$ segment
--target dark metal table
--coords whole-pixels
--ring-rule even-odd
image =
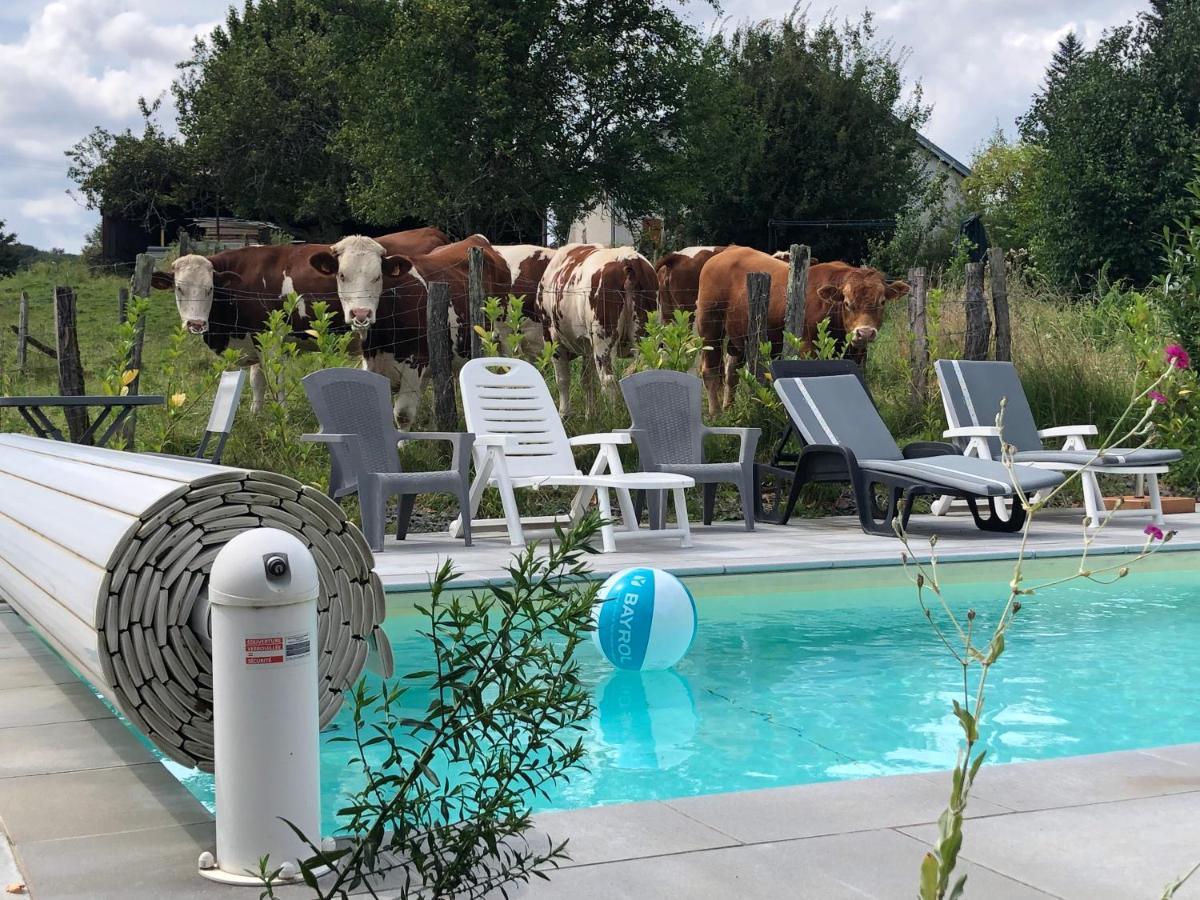
[[[52,422],[46,413],[47,409],[96,408],[99,412],[80,437],[79,443],[105,447],[135,409],[139,407],[163,405],[166,399],[161,395],[114,396],[51,396],[0,397],[0,408],[15,408],[39,437],[63,441],[69,441],[60,428]],[[96,436],[101,427],[111,416],[111,421],[97,440]]]

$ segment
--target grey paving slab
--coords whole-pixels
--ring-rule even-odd
[[[663,801],[674,810],[744,842],[774,841],[935,821],[945,806],[948,788],[944,783],[923,776],[893,776],[842,782],[831,782],[765,790],[706,795]],[[973,817],[1001,814],[1009,810],[980,798],[971,804],[968,814]]]
[[[0,691],[15,688],[74,683],[78,680],[75,674],[54,655],[38,654],[17,658],[0,658]]]
[[[0,779],[0,806],[5,828],[13,841],[23,846],[25,842],[84,836],[173,825],[192,825],[209,821],[212,815],[186,791],[166,768],[155,761],[139,765],[53,774]]]
[[[1095,900],[1128,900],[1136,897],[1159,898],[1165,885],[1200,861],[1200,792],[1017,814],[972,822],[966,827],[962,856],[999,872],[1015,875],[1059,896]],[[1176,895],[1181,900],[1200,897],[1200,883],[1191,883]],[[904,830],[909,834],[928,841],[934,832],[930,826]]]
[[[796,898],[800,900],[890,900],[916,896],[920,861],[925,851],[924,845],[892,830],[874,830],[831,836],[762,844],[565,869],[551,875],[550,882],[536,882],[513,893],[522,898],[571,898],[577,900],[652,900],[678,897],[690,900],[729,900],[733,898]],[[1050,895],[976,865],[967,865],[971,900],[1046,900]]]
[[[19,630],[0,634],[0,660],[6,659],[21,658],[31,655],[54,655],[54,651],[35,634],[27,630]]]
[[[1200,790],[1200,766],[1196,761],[1174,760],[1164,756],[1133,751],[1101,754],[1015,764],[984,766],[977,780],[972,800],[984,800],[1022,811],[1167,795]]]
[[[673,809],[664,802],[621,804],[596,808],[543,814],[537,817],[536,825],[556,841],[569,838],[573,866],[631,858],[655,856],[734,845],[737,840]]]
[[[154,761],[155,757],[121,721],[111,718],[48,725],[17,727],[0,729],[0,778],[5,778],[141,764]]]
[[[213,848],[215,838],[213,824],[163,827],[96,836],[71,838],[18,844],[17,855],[34,900],[207,900],[258,896],[254,889],[235,889],[206,881],[197,874],[195,866],[199,853]],[[293,888],[280,888],[276,895],[285,900],[311,896],[311,891]]]
[[[2,824],[0,822],[0,885],[6,886],[12,884],[19,884],[24,882],[24,877],[17,865],[11,846],[3,831]]]
[[[42,685],[9,689],[0,694],[0,731],[12,727],[51,724],[108,717],[112,714],[97,698],[88,686],[80,682],[75,683]]]

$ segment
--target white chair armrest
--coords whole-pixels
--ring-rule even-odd
[[[1073,426],[1061,426],[1042,429],[1038,430],[1038,436],[1043,439],[1061,437],[1088,436],[1094,436],[1098,434],[1097,426],[1093,425],[1077,425]]]
[[[481,434],[475,436],[474,443],[475,447],[488,448],[498,448],[502,450],[516,449],[518,445],[518,441],[514,436],[502,434]]]
[[[952,428],[946,429],[943,433],[943,437],[949,438],[1002,437],[1002,429],[995,426],[965,426],[963,427]]]
[[[604,445],[624,445],[632,443],[632,435],[627,432],[618,432],[587,434],[569,438],[569,446]]]

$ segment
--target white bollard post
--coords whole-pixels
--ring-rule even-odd
[[[296,538],[278,529],[260,528],[237,535],[220,552],[212,565],[208,594],[211,617],[215,762],[216,854],[203,853],[199,863],[202,876],[222,883],[258,886],[259,858],[269,855],[269,869],[283,868],[280,880],[298,880],[297,861],[313,853],[282,820],[287,819],[320,847],[319,723],[317,669],[317,603],[319,584],[316,565],[309,550]]]

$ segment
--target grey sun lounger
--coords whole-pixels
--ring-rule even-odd
[[[1012,533],[1023,526],[1026,514],[1018,503],[1006,519],[998,511],[996,501],[1014,496],[1013,474],[1000,462],[964,456],[953,445],[936,442],[917,442],[901,449],[895,442],[859,379],[853,375],[776,379],[774,387],[792,421],[807,443],[799,454],[787,509],[793,504],[810,468],[826,468],[832,458],[847,468],[859,517],[864,532],[893,535],[892,520],[897,517],[906,525],[914,497],[921,495],[945,495],[964,498],[979,529]],[[1028,494],[1056,486],[1063,480],[1058,473],[1021,466],[1014,472],[1021,489]],[[873,487],[876,483],[888,489],[888,501],[882,523],[872,514]],[[989,516],[984,518],[977,507],[980,500],[987,501]]]
[[[1015,448],[1013,461],[1056,471],[1084,470],[1081,476],[1087,516],[1094,526],[1104,520],[1103,501],[1096,475],[1144,476],[1147,481],[1154,521],[1163,523],[1157,476],[1167,472],[1169,464],[1182,458],[1182,452],[1174,449],[1142,448],[1122,448],[1088,449],[1084,438],[1098,434],[1094,424],[1038,429],[1015,366],[1010,362],[938,360],[935,366],[949,428],[943,435],[954,440],[966,456],[990,460],[1000,459],[1001,440]],[[1045,449],[1043,439],[1065,438],[1062,449]],[[1002,434],[995,421],[1005,401]],[[949,502],[935,504],[935,512],[944,511]]]

